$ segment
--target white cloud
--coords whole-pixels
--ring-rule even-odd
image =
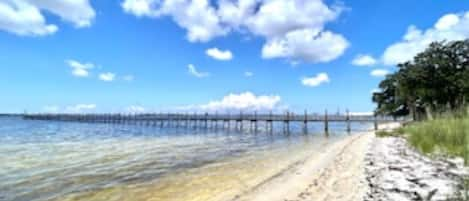
[[[218,36],[226,35],[228,30],[222,27],[220,23],[219,19],[214,8],[210,4],[208,0],[179,1],[165,0],[162,7],[162,12],[166,13],[171,14],[178,25],[188,30],[187,39],[192,42],[206,42]]]
[[[458,15],[454,14],[447,14],[440,18],[435,25],[435,28],[439,30],[446,30],[450,29],[454,26],[458,24],[460,20]]]
[[[121,3],[121,5],[125,12],[133,14],[139,17],[144,16],[157,16],[160,14],[159,13],[154,11],[154,5],[158,2],[155,0],[125,0],[125,1]]]
[[[108,82],[114,81],[116,75],[113,73],[108,72],[106,73],[102,73],[99,75],[99,79],[103,81]]]
[[[135,105],[131,105],[133,106],[130,106],[125,109],[127,111],[125,112],[136,113],[141,113],[145,112],[145,108],[141,106]]]
[[[211,57],[217,60],[221,60],[225,61],[230,60],[233,58],[231,51],[227,50],[220,50],[217,48],[211,48],[206,50],[206,54]]]
[[[54,15],[59,16],[62,20],[73,23],[77,27],[83,27],[90,26],[95,16],[95,12],[91,6],[88,0],[68,0],[64,1],[50,0],[9,0],[0,2],[0,29],[8,32],[23,36],[42,36],[55,33],[58,29],[57,25],[47,23],[44,12],[50,13]]]
[[[245,78],[246,77],[250,77],[254,76],[254,73],[250,72],[251,71],[247,71],[245,72],[244,73]]]
[[[340,6],[330,7],[321,0],[270,0],[266,1],[252,0],[220,0],[213,2],[206,0],[124,0],[121,6],[125,12],[141,17],[142,16],[152,17],[171,16],[178,25],[187,30],[187,39],[192,42],[206,42],[216,37],[224,36],[233,31],[263,37],[267,41],[262,50],[263,58],[284,58],[298,60],[302,60],[313,63],[330,61],[342,55],[348,45],[348,41],[341,35],[324,29],[325,25],[337,19],[342,10]]]
[[[311,77],[306,77],[301,79],[303,85],[306,86],[312,87],[316,87],[324,83],[329,83],[330,81],[329,77],[327,73],[320,73],[315,76]]]
[[[38,8],[25,2],[21,1],[8,1],[4,2],[0,2],[0,30],[2,30],[19,35],[32,35],[41,36],[50,34],[54,33],[58,30],[57,26],[52,24],[48,24]]]
[[[349,45],[346,39],[342,36],[328,31],[322,32],[317,32],[312,29],[299,29],[287,33],[282,37],[278,37],[271,39],[263,46],[262,53],[262,58],[285,58],[293,60],[302,60],[313,63],[326,62],[332,61],[344,53],[345,50]]]
[[[434,27],[422,31],[412,24],[407,31],[402,40],[389,46],[383,54],[382,59],[385,65],[393,65],[412,60],[414,56],[420,52],[424,51],[427,46],[432,42],[445,40],[449,41],[456,40],[461,40],[469,37],[469,11],[464,14],[453,14],[451,13],[443,16],[435,23]]]
[[[370,75],[376,77],[383,77],[387,75],[388,74],[390,74],[390,71],[385,69],[376,69],[372,71],[371,71]]]
[[[207,72],[199,72],[195,67],[193,64],[189,64],[188,67],[188,72],[192,75],[199,78],[202,78],[210,76],[211,75]]]
[[[228,111],[233,110],[237,111],[242,110],[248,110],[255,111],[253,110],[261,111],[265,111],[274,109],[279,106],[280,100],[281,102],[281,97],[277,95],[261,95],[257,96],[251,92],[246,92],[237,94],[233,93],[226,96],[219,100],[210,101],[209,103],[189,108],[202,110],[207,111],[224,111],[222,110]]]
[[[25,0],[38,7],[38,8],[46,10],[58,16],[65,21],[71,22],[77,27],[87,27],[91,25],[94,18],[96,14],[89,1],[90,0],[63,0],[59,1],[55,0]]]
[[[66,107],[65,112],[70,113],[81,113],[89,111],[95,110],[97,106],[94,104],[76,104],[78,105],[70,106]]]
[[[358,55],[357,55],[352,62],[353,65],[358,66],[372,66],[376,64],[377,62],[377,60],[373,57],[371,55],[367,55],[362,54]]]
[[[165,0],[161,1],[153,0],[125,0],[121,5],[125,12],[133,14],[140,17],[143,16],[152,17],[171,16],[176,23],[181,27],[187,29],[187,39],[192,42],[206,42],[217,36],[225,35],[228,30],[223,28],[216,13],[216,11],[210,4],[208,0],[194,0],[190,1],[184,0]]]
[[[272,0],[268,1],[264,1],[259,7],[258,12],[249,17],[246,21],[247,26],[254,34],[269,37],[267,38],[284,36],[285,34],[294,30],[308,28],[313,30],[317,33],[322,31],[326,23],[335,20],[340,13],[342,9],[333,10],[324,4],[322,0],[312,0],[308,1],[300,0]]]
[[[81,63],[75,60],[66,60],[68,61],[64,61],[72,68],[72,73],[74,76],[81,77],[88,77],[89,75],[89,70],[94,68],[95,66],[94,64],[90,63]]]
[[[134,80],[136,78],[132,75],[125,75],[125,77],[124,75],[122,79],[125,81],[126,81],[130,82]]]
[[[236,1],[226,0],[218,0],[219,8],[217,11],[218,16],[220,17],[220,21],[226,24],[233,29],[240,29],[252,15],[253,15],[257,5],[258,5],[259,1],[255,0],[240,0]]]

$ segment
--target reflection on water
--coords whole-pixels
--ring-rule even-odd
[[[263,124],[259,125],[259,132],[214,129],[210,130],[164,129],[131,125],[90,124],[65,122],[26,121],[19,118],[0,118],[0,200],[217,200],[236,195],[249,190],[295,161],[320,150],[320,147],[345,135],[345,124],[333,123],[329,124],[332,134],[328,139],[322,134],[323,124],[309,124],[308,134],[302,133],[301,125],[291,124],[291,134],[281,133],[282,129],[275,129],[271,134],[263,132]],[[351,125],[355,129],[370,128],[365,124]]]

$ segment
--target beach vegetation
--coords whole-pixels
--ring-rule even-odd
[[[423,153],[428,154],[433,154],[444,155],[450,157],[460,157],[464,158],[465,162],[469,161],[469,117],[444,117],[420,122],[404,127],[404,132],[409,143],[414,147]]]
[[[429,45],[426,50],[416,55],[413,60],[403,63],[397,65],[397,71],[386,76],[384,80],[380,82],[378,91],[373,94],[372,99],[377,105],[375,112],[378,114],[396,116],[404,116],[409,115],[415,120],[434,119],[436,115],[447,113],[453,114],[466,106],[469,96],[469,39],[449,42],[443,41],[439,42],[435,42]]]

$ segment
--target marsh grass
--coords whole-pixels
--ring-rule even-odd
[[[410,144],[425,154],[433,154],[433,153],[451,156],[456,156],[464,158],[466,165],[469,158],[468,149],[469,151],[469,116],[465,115],[465,117],[459,116],[451,116],[441,117],[437,119],[420,122],[407,126],[403,130]]]

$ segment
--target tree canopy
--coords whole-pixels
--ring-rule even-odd
[[[469,93],[469,39],[449,42],[444,41],[431,43],[426,50],[415,56],[412,61],[398,64],[398,69],[395,73],[387,75],[385,79],[379,84],[380,91],[373,93],[372,101],[377,104],[376,113],[385,115],[400,116],[411,114],[415,118],[420,118],[424,113],[429,119],[435,113],[451,110],[455,110],[465,106]]]

